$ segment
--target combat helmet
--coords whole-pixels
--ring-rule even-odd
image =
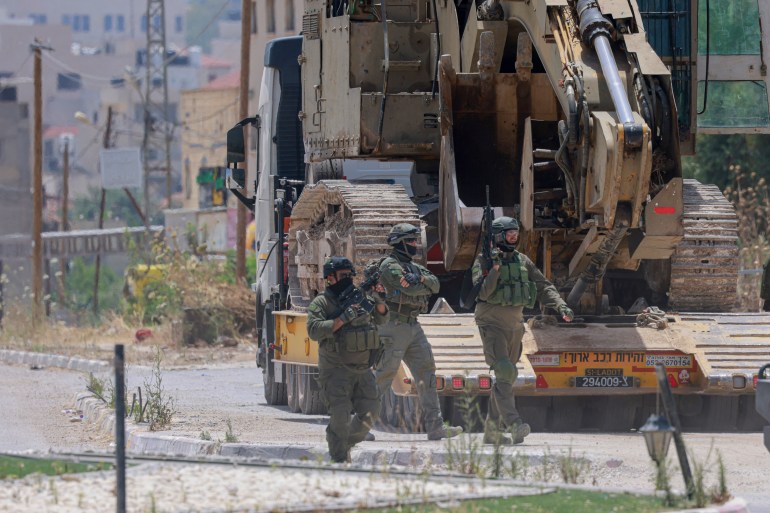
[[[356,273],[353,263],[347,257],[333,256],[334,257],[327,258],[323,266],[323,277],[327,278],[339,270],[350,270],[355,277]]]
[[[410,259],[416,254],[417,250],[415,246],[406,244],[406,241],[414,241],[418,239],[420,233],[420,229],[409,223],[401,223],[394,226],[391,230],[387,238],[387,243],[394,248],[395,251],[407,258]]]
[[[406,223],[401,223],[393,226],[387,238],[387,243],[392,246],[397,246],[400,242],[408,240],[417,240],[420,230],[412,224]]]
[[[515,250],[515,245],[508,244],[505,237],[505,233],[509,230],[519,230],[519,224],[517,220],[511,217],[503,216],[493,220],[491,227],[495,245],[504,251],[509,252]]]

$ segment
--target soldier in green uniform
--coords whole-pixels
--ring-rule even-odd
[[[384,286],[386,303],[390,313],[390,321],[379,330],[383,346],[383,356],[375,371],[376,380],[381,396],[390,393],[392,381],[403,359],[416,381],[418,394],[423,412],[423,422],[429,441],[455,436],[462,432],[462,427],[445,427],[439,406],[435,375],[436,367],[431,347],[417,319],[418,315],[427,312],[428,298],[439,291],[439,280],[427,269],[411,261],[417,250],[418,227],[403,222],[393,227],[388,237],[388,243],[393,249],[390,255],[380,263],[380,283]]]
[[[327,284],[326,290],[312,301],[308,307],[307,327],[310,338],[319,342],[319,381],[323,397],[330,415],[330,420],[326,430],[330,456],[333,462],[349,462],[349,452],[352,447],[363,440],[379,416],[380,398],[371,368],[376,354],[380,347],[380,340],[376,325],[387,323],[389,310],[382,300],[363,295],[360,290],[353,287],[354,266],[349,259],[342,257],[332,257],[323,265],[323,274]],[[358,292],[359,296],[352,298],[352,292]]]
[[[770,255],[765,262],[763,268],[762,282],[761,286],[760,297],[763,301],[763,311],[770,311]]]
[[[484,443],[508,445],[522,442],[530,431],[530,426],[523,422],[515,406],[513,388],[517,375],[516,365],[521,355],[524,330],[523,319],[523,307],[532,308],[538,298],[543,305],[556,309],[568,323],[575,315],[562,299],[554,286],[548,281],[527,256],[516,251],[519,231],[518,221],[509,217],[499,217],[492,222],[493,243],[495,247],[491,251],[491,262],[481,254],[476,258],[472,271],[474,285],[480,285],[475,313],[475,318],[482,340],[486,362],[495,373],[495,384],[491,394],[485,426]],[[506,432],[512,433],[513,438],[507,437]]]

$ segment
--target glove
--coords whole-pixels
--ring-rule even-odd
[[[575,317],[573,310],[571,310],[566,304],[562,304],[558,309],[559,314],[567,320],[570,321]]]
[[[492,262],[493,265],[500,265],[502,262],[502,253],[498,248],[497,250],[496,248],[491,250],[490,255]]]
[[[350,322],[354,320],[359,316],[359,312],[356,308],[348,307],[342,313],[339,317],[345,324]]]
[[[411,272],[407,273],[404,273],[404,279],[411,285],[415,285],[419,283],[420,283],[422,278],[420,274]]]

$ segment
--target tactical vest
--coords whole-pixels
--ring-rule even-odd
[[[415,322],[420,313],[427,313],[429,296],[424,295],[416,296],[410,296],[397,289],[389,290],[386,289],[386,293],[385,300],[391,315],[391,319],[401,322]],[[397,261],[402,268],[406,268],[403,262]],[[421,272],[415,264],[415,270]],[[380,265],[386,260],[384,258]]]
[[[533,307],[537,299],[537,288],[535,283],[529,279],[528,269],[520,257],[518,261],[503,261],[500,266],[499,271],[499,277],[495,291],[487,300],[488,303],[505,306],[523,306],[529,308]]]
[[[371,315],[362,315],[345,324],[330,337],[319,342],[321,346],[337,353],[357,353],[363,351],[372,351],[380,348],[380,339],[377,328],[372,321]],[[329,305],[334,312],[327,318],[334,319],[341,313],[339,305],[335,302],[331,302]],[[329,306],[325,311],[329,312]]]

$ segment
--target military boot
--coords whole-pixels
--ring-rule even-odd
[[[428,440],[438,440],[446,438],[451,438],[460,434],[463,432],[463,428],[458,426],[456,427],[445,426],[441,426],[440,428],[428,432],[427,436]]]
[[[511,445],[523,443],[525,437],[529,435],[531,431],[529,424],[519,422],[515,422],[505,433],[488,424],[485,429],[483,442],[484,444],[501,445]]]

